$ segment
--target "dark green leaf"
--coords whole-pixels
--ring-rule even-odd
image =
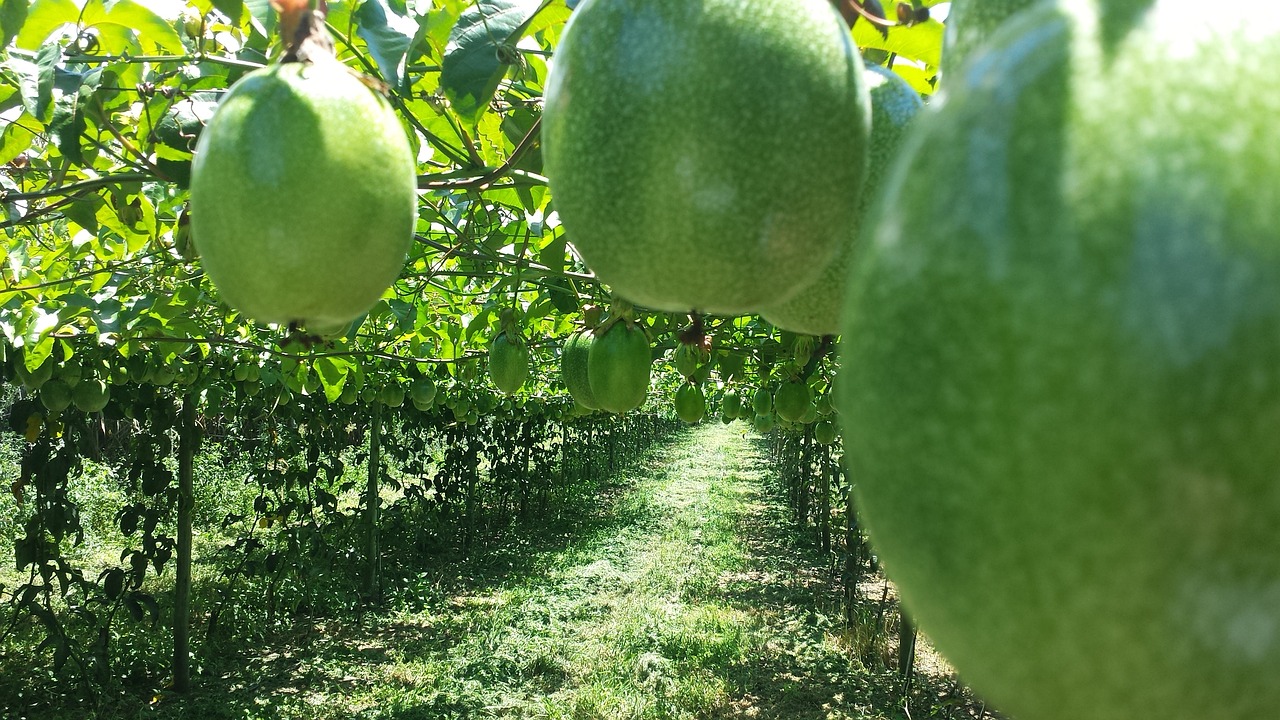
[[[125,576],[123,571],[118,568],[111,568],[103,573],[102,583],[104,592],[109,599],[113,600],[120,596],[123,590]]]
[[[541,6],[541,0],[479,0],[475,5],[464,12],[452,30],[445,51],[440,78],[440,83],[455,112],[471,125],[475,125],[488,106],[508,67],[515,44]]]
[[[16,37],[27,20],[28,14],[28,5],[27,0],[4,0],[0,8],[0,47],[7,47],[10,41]]]
[[[232,25],[239,25],[245,5],[244,0],[212,0],[213,7],[221,12],[229,18]]]
[[[403,79],[405,62],[413,40],[418,30],[418,24],[413,20],[399,15],[388,6],[385,0],[366,0],[355,14],[358,35],[364,39],[374,60],[385,80],[393,87],[400,87]]]
[[[80,146],[80,138],[87,128],[83,112],[74,101],[74,97],[65,97],[55,104],[55,110],[50,126],[53,142],[65,158],[76,165],[84,165],[85,161]]]
[[[19,84],[26,112],[44,124],[49,123],[53,115],[53,92],[56,64],[61,58],[61,48],[55,40],[41,46],[34,63],[15,58],[11,60],[11,66],[19,74]]]

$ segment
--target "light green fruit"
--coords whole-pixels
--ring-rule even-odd
[[[814,437],[817,442],[823,445],[833,445],[837,436],[837,431],[835,423],[830,420],[822,420],[815,423],[814,428]]]
[[[420,409],[425,410],[431,408],[437,395],[437,390],[436,383],[429,377],[425,376],[421,376],[414,379],[409,388],[410,397],[414,405]]]
[[[66,383],[59,379],[50,379],[42,384],[38,392],[40,401],[52,416],[66,409],[72,402],[71,390]]]
[[[945,88],[946,99],[920,116],[876,212],[880,216],[857,257],[844,326],[839,395],[845,449],[864,526],[908,610],[965,681],[1007,715],[1022,720],[1251,720],[1275,714],[1280,697],[1280,444],[1275,441],[1280,395],[1280,165],[1274,106],[1280,95],[1280,18],[1271,2],[1243,0],[1224,12],[1179,2],[1087,2],[1064,0],[1023,12],[1000,29]]]
[[[304,326],[331,329],[350,322],[368,310],[398,276],[411,243],[416,214],[416,164],[401,123],[386,101],[338,61],[275,64],[245,75],[228,92],[198,140],[191,176],[191,232],[205,269],[225,302],[256,321],[274,323],[301,322]]]
[[[860,58],[845,24],[826,0],[587,0],[576,10],[561,37],[546,88],[542,132],[545,168],[566,233],[591,269],[621,297],[653,309],[738,314],[781,301],[820,274],[853,224],[866,166],[869,106]]]
[[[530,355],[527,345],[517,337],[513,338],[503,331],[491,343],[488,358],[488,368],[491,379],[496,387],[504,394],[511,395],[517,392],[528,377]]]
[[[686,423],[692,424],[702,421],[706,411],[705,397],[701,389],[697,384],[687,383],[682,383],[675,393],[674,402],[674,408],[678,417]]]
[[[673,364],[676,370],[683,376],[687,378],[693,377],[698,370],[699,364],[699,349],[695,346],[681,342],[677,344],[673,358]]]
[[[397,383],[391,382],[380,389],[378,393],[378,401],[386,406],[394,408],[402,406],[405,399],[405,391],[403,387]]]
[[[767,415],[771,413],[773,408],[773,398],[768,388],[763,386],[757,390],[753,396],[752,407],[755,416]]]
[[[580,405],[589,409],[599,409],[599,405],[591,391],[589,376],[589,354],[593,336],[590,332],[582,331],[571,334],[565,341],[561,356],[562,378],[573,399]]]
[[[603,334],[595,338],[590,347],[588,359],[590,384],[593,396],[601,408],[610,412],[623,413],[639,407],[645,400],[650,382],[651,356],[649,344],[643,330],[626,322],[617,322]]]
[[[830,415],[835,411],[832,401],[832,393],[829,391],[815,398],[815,404],[818,414],[825,417]]]
[[[84,374],[84,370],[78,361],[73,359],[65,362],[57,368],[57,377],[65,383],[69,388],[74,389],[80,382]]]
[[[360,394],[353,384],[349,383],[344,386],[338,399],[341,404],[346,405],[353,405],[359,400]]]
[[[110,398],[110,390],[108,385],[99,378],[84,378],[72,390],[72,402],[79,411],[86,412],[98,412],[104,409]]]
[[[775,417],[771,414],[765,414],[761,415],[756,415],[753,420],[753,426],[757,432],[764,433],[770,432],[775,427]]]
[[[811,402],[807,406],[797,422],[801,424],[813,424],[819,417],[816,406]]]
[[[805,413],[812,408],[812,392],[807,383],[799,380],[788,380],[780,385],[773,398],[773,407],[780,418],[789,422],[800,422]]]
[[[725,392],[721,402],[722,413],[732,419],[738,417],[742,409],[742,402],[741,397],[736,390],[729,390]]]
[[[918,93],[897,74],[878,66],[867,66],[866,77],[870,92],[873,118],[867,179],[858,204],[858,213],[835,258],[828,264],[820,275],[788,300],[760,309],[760,315],[778,328],[808,335],[832,335],[840,333],[840,323],[852,261],[865,217],[898,153],[898,149],[912,121],[922,106]],[[797,359],[801,366],[808,364],[808,353]]]

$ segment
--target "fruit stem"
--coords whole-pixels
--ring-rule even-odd
[[[279,61],[283,63],[300,62],[314,62],[319,60],[336,58],[336,53],[333,41],[325,25],[327,10],[327,0],[316,0],[316,7],[312,9],[310,0],[271,0],[271,5],[280,14],[280,33],[284,46],[284,52]]]

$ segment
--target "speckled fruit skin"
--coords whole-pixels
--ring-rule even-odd
[[[789,422],[799,422],[813,403],[811,389],[804,381],[792,379],[782,383],[776,392],[773,399],[773,408],[779,417]]]
[[[856,500],[875,549],[921,627],[978,693],[1018,720],[1241,720],[1275,716],[1280,698],[1280,351],[1280,145],[1274,141],[1280,99],[1280,18],[1263,2],[1234,3],[1231,13],[1205,13],[1194,2],[1112,3],[1100,27],[1089,2],[1067,2],[1037,8],[1005,25],[947,87],[944,101],[918,118],[855,267],[845,325],[839,402]]]
[[[231,88],[197,142],[191,181],[191,232],[204,266],[223,300],[246,316],[263,323],[297,322],[325,329],[343,326],[367,311],[398,276],[411,243],[416,215],[416,165],[405,134],[390,105],[336,61],[277,64],[248,74]]]
[[[586,0],[573,14],[557,48],[546,90],[542,130],[544,166],[567,236],[600,279],[629,301],[658,310],[739,314],[783,300],[819,274],[851,228],[864,178],[870,118],[861,60],[846,28],[827,0]]]
[[[884,177],[897,153],[898,147],[910,123],[923,105],[918,94],[897,74],[880,66],[868,65],[865,72],[871,100],[872,117],[867,178],[859,202],[858,212],[850,232],[840,246],[836,256],[818,277],[785,302],[760,309],[760,315],[779,329],[812,335],[838,334],[852,259],[863,220],[878,192]]]
[[[699,386],[689,383],[681,383],[674,396],[673,405],[677,416],[683,421],[690,424],[694,424],[701,421],[705,415],[706,407],[704,394]]]
[[[945,88],[951,78],[957,73],[967,57],[979,49],[984,41],[994,33],[999,26],[1019,11],[1032,6],[1041,0],[952,0],[946,20],[941,69],[941,85]]]
[[[517,392],[527,379],[529,373],[530,351],[523,341],[513,339],[504,332],[497,336],[491,344],[488,359],[488,366],[490,377],[496,387],[504,394],[511,395]]]
[[[641,406],[645,401],[649,385],[652,360],[648,340],[643,330],[624,322],[618,322],[594,339],[590,348],[588,358],[589,380],[593,396],[601,409],[615,413],[624,413]]]
[[[599,404],[592,393],[589,377],[589,354],[593,339],[592,334],[586,330],[571,334],[566,340],[562,349],[561,363],[563,379],[568,390],[578,405],[591,410],[600,409]]]

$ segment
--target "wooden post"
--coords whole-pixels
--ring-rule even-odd
[[[380,505],[379,487],[380,473],[380,452],[382,403],[375,403],[371,425],[367,480],[365,495],[366,547],[366,569],[365,593],[367,601],[376,602],[378,598],[379,579],[378,575],[379,555],[379,534],[378,530]]]
[[[909,694],[912,682],[917,634],[917,629],[907,613],[902,607],[900,601],[899,606],[900,623],[899,628],[898,673],[902,682],[903,693],[904,697]]]
[[[193,538],[192,517],[194,504],[193,489],[193,459],[197,444],[196,411],[199,397],[192,392],[183,399],[180,415],[179,435],[176,565],[174,608],[174,657],[173,661],[174,689],[178,692],[188,692],[190,685],[190,616],[192,553],[192,542]]]

